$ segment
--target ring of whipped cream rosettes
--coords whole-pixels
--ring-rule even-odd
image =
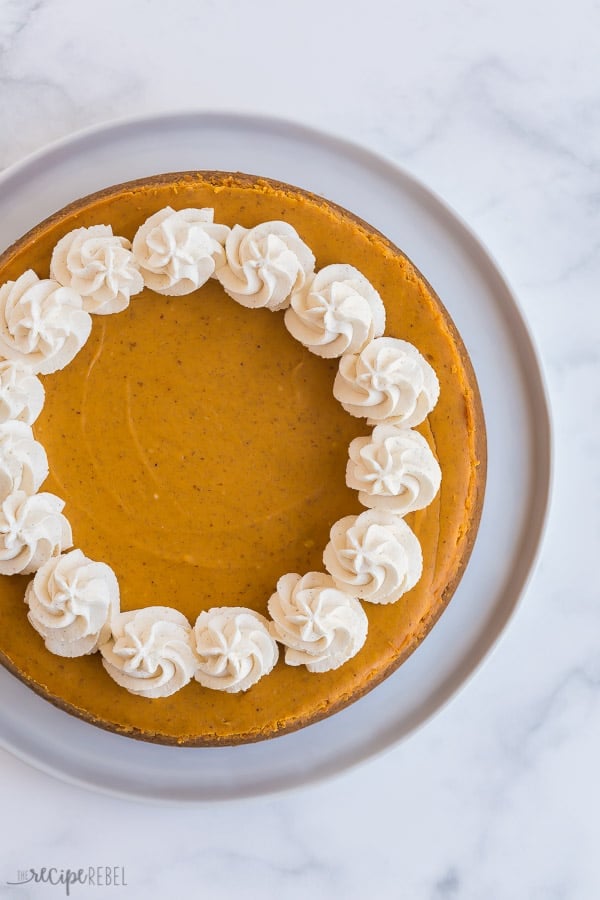
[[[151,216],[138,230],[132,242],[113,234],[109,224],[79,228],[64,236],[53,250],[49,278],[40,278],[31,270],[0,287],[0,574],[35,573],[25,592],[29,621],[52,653],[68,658],[100,651],[105,669],[120,686],[149,699],[168,696],[195,678],[204,687],[231,692],[244,691],[273,669],[283,644],[286,663],[320,673],[339,667],[358,652],[366,639],[368,620],[360,601],[383,604],[397,601],[422,576],[422,548],[402,517],[431,503],[439,488],[442,472],[425,439],[412,428],[422,422],[437,402],[440,387],[433,369],[412,344],[384,335],[385,309],[378,292],[358,270],[346,264],[330,265],[315,273],[315,256],[290,224],[274,220],[249,229],[213,223],[213,209],[165,209]],[[193,627],[181,612],[164,606],[120,612],[118,579],[106,563],[93,561],[73,546],[71,529],[60,498],[39,490],[49,472],[46,454],[30,428],[43,407],[44,389],[37,375],[56,372],[71,361],[90,335],[91,315],[119,313],[144,286],[163,295],[183,295],[199,289],[209,278],[216,278],[229,296],[246,307],[285,311],[284,320],[289,332],[311,352],[327,358],[340,357],[333,393],[350,415],[366,418],[373,431],[350,442],[346,479],[367,511],[335,522],[323,556],[325,572],[282,575],[268,603],[269,620],[251,609],[222,607],[200,613]]]

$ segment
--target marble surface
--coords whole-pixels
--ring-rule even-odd
[[[542,557],[517,614],[487,664],[446,709],[402,746],[328,783],[285,796],[194,808],[148,807],[93,794],[53,780],[7,754],[0,754],[0,897],[64,896],[61,886],[7,886],[21,868],[37,867],[125,866],[126,887],[72,887],[73,897],[182,895],[274,897],[500,900],[596,900],[600,887],[600,778],[600,615],[596,566],[599,544],[600,142],[600,8],[595,0],[474,3],[470,0],[429,0],[421,4],[308,0],[293,7],[270,0],[181,0],[171,5],[152,0],[106,0],[94,10],[76,0],[2,0],[0,9],[0,167],[77,128],[119,116],[177,109],[231,109],[283,115],[353,138],[403,164],[448,200],[486,241],[515,288],[542,356],[553,408],[556,444],[554,497]]]

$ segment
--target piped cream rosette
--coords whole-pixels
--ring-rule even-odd
[[[26,365],[6,359],[0,361],[0,423],[19,421],[31,426],[37,419],[44,405],[45,395],[44,387],[39,379]]]
[[[219,607],[200,614],[194,628],[194,642],[198,660],[195,678],[202,686],[232,693],[246,691],[272,670],[278,659],[278,645],[269,633],[269,623],[263,616],[249,609],[234,607]]]
[[[186,209],[175,211],[169,206],[153,215],[138,229],[132,244],[133,257],[140,269],[146,286],[157,293],[169,296],[181,296],[197,290],[225,263],[224,243],[230,231],[229,227],[213,223],[214,209]]]
[[[90,560],[79,550],[74,550],[51,558],[39,568],[26,590],[25,601],[29,607],[28,619],[33,628],[43,637],[46,647],[54,654],[66,657],[74,657],[93,653],[111,637],[111,621],[119,611],[119,587],[115,574],[108,565]]]
[[[371,341],[357,353],[344,355],[340,361],[339,370],[334,383],[333,393],[347,412],[356,417],[368,417],[368,423],[374,425],[383,422],[411,428],[421,423],[436,405],[439,394],[439,383],[434,370],[414,346],[405,341],[390,337],[380,337]]]
[[[373,509],[356,516],[343,517],[332,526],[329,542],[324,551],[324,565],[340,589],[372,603],[386,604],[397,600],[419,582],[423,567],[421,547],[417,538],[402,518],[388,511]]]
[[[132,254],[130,242],[124,238],[113,235],[112,226],[96,225],[87,228],[83,227],[70,232],[59,241],[53,251],[50,267],[50,276],[63,286],[73,289],[82,297],[83,307],[88,313],[103,314],[117,313],[128,307],[131,296],[143,290],[144,282],[137,263]]]
[[[242,305],[251,308],[267,308],[273,312],[288,307],[293,292],[301,289],[314,270],[315,259],[311,250],[301,239],[294,228],[285,222],[272,221],[260,224],[249,230],[236,224],[227,237],[225,245],[226,263],[215,274],[228,295]]]
[[[0,287],[0,357],[18,362],[32,374],[49,374],[65,367],[75,356],[87,340],[91,330],[91,318],[84,309],[82,297],[72,288],[63,286],[51,279],[40,279],[32,270],[28,270],[15,281],[9,281]]]
[[[431,503],[440,486],[441,470],[424,436],[412,429],[426,418],[437,402],[440,387],[433,368],[412,344],[385,334],[385,307],[378,292],[358,269],[340,262],[316,271],[314,254],[288,222],[272,221],[249,228],[214,223],[214,210],[164,208],[142,223],[131,244],[104,223],[76,229],[59,240],[51,257],[50,278],[41,279],[31,270],[0,287],[0,574],[35,573],[25,592],[29,621],[50,652],[67,658],[100,652],[105,670],[118,684],[137,696],[150,699],[167,697],[193,680],[206,688],[234,693],[248,690],[276,666],[282,643],[285,663],[317,673],[339,668],[360,651],[366,638],[369,623],[361,602],[393,604],[420,580],[423,565],[420,543],[402,517]],[[231,298],[245,307],[284,311],[288,332],[314,354],[340,360],[333,393],[349,414],[365,418],[374,431],[350,442],[346,480],[368,511],[335,522],[323,558],[327,572],[282,575],[267,604],[270,620],[246,607],[219,607],[200,614],[193,627],[179,611],[163,605],[121,612],[117,577],[107,564],[91,560],[72,546],[71,526],[63,514],[64,502],[50,493],[38,493],[48,473],[47,455],[31,429],[44,404],[44,389],[36,374],[50,374],[67,365],[87,340],[92,322],[90,315],[121,313],[144,287],[164,295],[179,296],[199,289],[210,278],[217,279]]]
[[[401,516],[428,506],[439,490],[441,479],[441,470],[426,440],[419,432],[394,425],[380,424],[374,428],[371,436],[357,437],[350,443],[346,479],[348,487],[357,490],[359,500],[364,506],[392,511]]]
[[[290,306],[285,313],[285,325],[294,338],[315,354],[327,358],[332,358],[361,351],[367,343],[383,333],[385,326],[385,308],[379,294],[362,274],[350,265],[338,264],[325,267],[292,294]]]
[[[279,579],[276,592],[269,598],[268,609],[272,620],[271,635],[286,647],[285,660],[287,664],[295,666],[305,665],[309,672],[324,672],[338,668],[355,655],[364,644],[369,626],[365,612],[356,597],[339,589],[333,579],[325,573],[311,572],[303,576],[296,574],[288,574]]]
[[[151,699],[168,697],[187,684],[193,677],[196,670],[197,662],[192,643],[192,632],[190,624],[184,615],[176,610],[166,607],[157,606],[123,612],[114,617],[111,624],[112,633],[108,640],[100,646],[104,666],[109,675],[120,685],[132,693]]]
[[[30,426],[19,420],[10,421],[0,424],[0,499],[4,499],[16,491],[23,491],[27,494],[33,494],[37,492],[48,475],[49,471],[47,456],[43,446],[35,440]]]

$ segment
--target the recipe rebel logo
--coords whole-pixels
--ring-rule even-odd
[[[21,869],[17,871],[17,878],[6,882],[7,885],[13,886],[37,884],[58,887],[62,886],[67,896],[71,896],[72,889],[77,885],[106,888],[117,887],[128,887],[124,867],[120,866],[90,866],[76,869],[51,867]]]

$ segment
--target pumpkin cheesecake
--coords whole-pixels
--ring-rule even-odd
[[[36,465],[3,504],[5,542],[19,515],[51,521],[55,543],[28,550],[25,561],[8,549],[0,581],[0,662],[37,693],[73,715],[120,734],[161,743],[192,746],[229,745],[269,738],[309,725],[356,700],[393,672],[420,644],[450,601],[474,544],[483,501],[486,455],[485,426],[475,375],[463,342],[438,296],[406,256],[379,232],[349,212],[311,193],[265,178],[216,171],[164,174],[115,186],[75,202],[34,228],[0,256],[0,359],[0,381],[15,377],[11,366],[24,364],[22,336],[14,324],[25,291],[47,300],[51,278],[72,323],[50,354],[22,373],[36,414],[6,413],[7,442],[35,442]],[[67,647],[49,631],[46,595],[74,582],[103,586],[93,612],[99,623],[93,634],[79,632]],[[347,569],[347,561],[367,552],[355,534],[362,529],[392,542],[404,562],[401,581],[384,566],[373,581]],[[365,461],[382,452],[422,461],[408,492],[399,493],[363,470]],[[91,254],[86,271],[94,271],[94,246],[99,239],[123,280],[113,290],[85,288],[71,260]],[[339,307],[355,309],[357,295],[368,315],[354,330],[328,333],[311,303],[335,296]],[[407,405],[405,388],[365,401],[382,386],[373,374],[382,365],[418,372],[419,392]],[[311,643],[299,605],[315,602],[338,623],[335,640]],[[154,663],[130,642],[160,632],[168,649],[159,668],[172,674],[156,682]],[[225,673],[217,642],[231,634],[247,648]],[[185,228],[178,276],[158,259]],[[281,263],[265,273],[265,246]],[[189,235],[205,244],[202,269]],[[0,414],[11,391],[0,384]]]

